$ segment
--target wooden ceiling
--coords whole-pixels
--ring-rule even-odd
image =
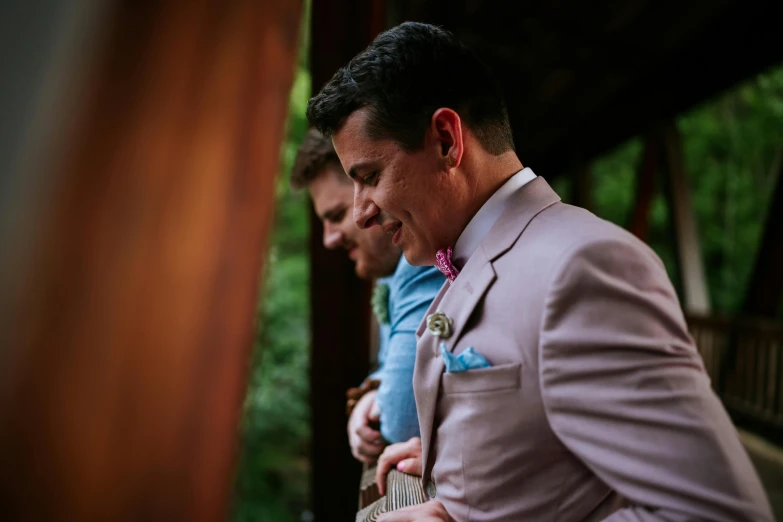
[[[783,61],[782,1],[746,0],[635,0],[586,2],[582,0],[518,1],[444,0],[386,0],[388,26],[410,19],[436,24],[452,30],[491,66],[506,95],[519,156],[527,164],[549,177],[572,170],[630,138],[643,133],[733,85]]]

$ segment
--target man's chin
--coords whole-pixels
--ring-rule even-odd
[[[408,263],[414,266],[435,266],[435,254],[430,255],[412,247],[407,248],[403,246],[403,253]]]
[[[364,280],[368,280],[374,277],[369,273],[364,265],[360,263],[355,263],[355,273],[358,278]]]

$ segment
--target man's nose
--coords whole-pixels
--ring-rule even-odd
[[[355,190],[354,197],[354,207],[353,214],[354,220],[360,229],[366,229],[378,223],[376,218],[380,212],[379,208],[371,199],[367,198],[363,192],[359,190]]]
[[[328,224],[324,224],[323,237],[323,241],[324,247],[331,250],[340,247],[343,241],[342,233],[340,231]]]

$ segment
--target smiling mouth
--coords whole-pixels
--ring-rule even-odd
[[[399,245],[401,238],[401,226],[396,229],[396,231],[392,237],[392,242],[394,246],[399,246]]]
[[[402,226],[400,222],[395,222],[397,223],[392,223],[384,224],[382,228],[387,235],[394,235],[398,229]]]
[[[347,243],[347,242],[342,245],[345,250],[348,254],[349,259],[355,261],[358,256],[359,250],[358,244],[352,243]]]
[[[391,236],[392,242],[397,247],[400,240],[402,227],[401,223],[396,224],[396,225],[388,227],[385,231],[387,235]]]
[[[385,234],[391,236],[393,245],[397,246],[400,239],[402,226],[402,222],[395,220],[389,220],[382,224],[382,228]]]

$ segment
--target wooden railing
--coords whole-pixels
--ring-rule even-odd
[[[721,318],[689,315],[687,319],[689,328],[703,359],[714,389],[722,400],[736,424],[774,440],[783,440],[783,325],[759,319]],[[380,496],[375,481],[375,467],[365,467],[360,487],[359,510],[356,517],[356,522],[370,522],[376,520],[379,514],[422,502],[426,499],[419,477],[404,474],[395,470],[390,471],[387,480],[387,496]]]
[[[783,325],[766,320],[735,318],[720,318],[691,315],[688,319],[689,327],[701,354],[714,389],[723,402],[736,424],[773,440],[783,440]]]

